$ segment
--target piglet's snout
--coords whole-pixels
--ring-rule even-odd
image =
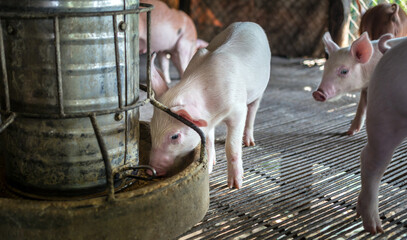
[[[327,95],[320,89],[316,90],[318,91],[314,91],[312,95],[313,95],[313,97],[316,101],[320,101],[323,102],[327,100]]]
[[[158,176],[162,176],[166,175],[168,170],[171,166],[173,164],[173,160],[167,155],[159,152],[154,152],[153,150],[150,157],[150,161],[149,165],[155,169],[157,177]],[[151,170],[147,170],[148,175],[152,175],[152,174]]]

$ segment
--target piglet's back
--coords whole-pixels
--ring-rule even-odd
[[[230,102],[243,101],[248,104],[261,97],[267,86],[270,76],[270,67],[271,55],[268,41],[265,32],[258,24],[250,22],[238,22],[232,24],[216,36],[205,49],[199,49],[190,62],[179,84],[170,89],[171,96],[164,95],[163,97],[173,99],[178,95],[188,92],[192,87],[196,96],[200,90],[204,90],[203,94],[204,102],[217,102],[216,106],[221,110],[220,102]]]
[[[236,53],[242,56],[245,56],[247,52],[244,50],[251,52],[255,49],[268,50],[269,56],[270,53],[268,41],[264,31],[258,24],[251,22],[235,22],[228,27],[214,38],[207,47],[208,50],[212,52],[217,51],[226,51]]]
[[[222,59],[234,59],[238,71],[242,78],[247,81],[246,89],[247,93],[248,103],[261,96],[267,86],[270,75],[270,69],[271,53],[267,37],[262,27],[255,23],[251,22],[237,22],[232,24],[222,32],[215,37],[208,45],[207,50],[216,55],[222,55]],[[230,71],[233,71],[231,66]]]

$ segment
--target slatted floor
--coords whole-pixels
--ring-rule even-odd
[[[347,95],[336,101],[325,103],[315,102],[312,98],[310,89],[314,90],[319,83],[322,73],[319,66],[308,67],[302,64],[303,60],[290,60],[273,58],[272,77],[261,104],[256,120],[255,131],[256,147],[243,147],[243,158],[245,174],[243,188],[239,190],[229,190],[226,185],[227,178],[224,145],[225,130],[223,126],[217,130],[216,138],[217,165],[210,177],[210,205],[209,210],[203,220],[178,239],[192,239],[375,239],[398,239],[407,238],[407,200],[405,191],[407,184],[407,144],[405,143],[397,149],[390,166],[383,179],[380,191],[380,213],[385,233],[373,237],[362,231],[361,220],[356,218],[355,206],[360,186],[359,154],[366,141],[365,130],[353,137],[342,135],[348,128],[356,110],[358,95]]]

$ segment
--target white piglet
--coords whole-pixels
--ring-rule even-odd
[[[227,126],[226,151],[228,166],[228,187],[241,188],[243,179],[242,152],[242,138],[245,146],[254,146],[253,127],[256,113],[262,96],[267,86],[270,76],[270,69],[271,55],[268,41],[264,31],[258,24],[247,22],[239,22],[232,24],[214,38],[206,48],[198,50],[192,59],[179,83],[169,90],[165,82],[152,65],[152,85],[158,100],[170,108],[172,112],[179,114],[201,128],[206,137],[206,145],[208,156],[208,168],[210,173],[215,163],[215,148],[214,143],[215,127],[223,121]],[[151,122],[152,147],[150,157],[150,165],[156,169],[158,175],[165,175],[175,165],[175,160],[185,155],[194,149],[200,142],[199,135],[192,129],[162,111],[155,109]]]
[[[378,211],[378,200],[380,181],[387,167],[391,160],[393,153],[397,147],[407,136],[407,48],[407,39],[401,43],[387,51],[378,64],[374,72],[369,86],[366,125],[368,137],[368,143],[364,148],[361,155],[361,176],[362,186],[357,205],[357,211],[363,220],[363,225],[366,230],[372,233],[383,232]]]
[[[398,38],[387,41],[390,37],[389,35],[383,35],[380,40],[370,41],[367,32],[363,33],[358,39],[354,41],[350,47],[340,48],[332,39],[328,31],[323,38],[324,45],[329,57],[324,66],[323,76],[320,84],[317,90],[313,92],[313,96],[316,101],[324,102],[329,99],[342,94],[354,91],[361,91],[360,98],[356,114],[352,123],[346,135],[353,135],[361,130],[363,126],[366,114],[367,98],[367,94],[370,78],[378,62],[383,55],[379,48],[384,47],[377,43],[386,41],[387,45],[394,46],[401,42],[404,38]]]

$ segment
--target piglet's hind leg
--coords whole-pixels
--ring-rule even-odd
[[[362,217],[364,229],[373,234],[383,231],[378,211],[378,196],[381,179],[385,171],[391,160],[394,151],[404,138],[405,136],[405,131],[399,131],[407,126],[400,126],[400,121],[386,121],[386,117],[381,117],[381,120],[373,119],[368,122],[367,128],[368,136],[368,143],[363,150],[361,156],[361,176],[362,186],[357,205],[357,214]]]
[[[243,142],[245,146],[255,146],[253,130],[254,128],[254,124],[256,115],[260,102],[261,97],[249,104],[247,110],[247,114],[244,132],[243,138]]]

